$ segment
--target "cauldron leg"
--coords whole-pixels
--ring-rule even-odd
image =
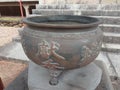
[[[49,71],[51,78],[49,82],[50,85],[57,85],[59,83],[59,79],[63,71],[59,70],[51,70],[53,69],[49,70]]]

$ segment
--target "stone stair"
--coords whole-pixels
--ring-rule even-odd
[[[104,33],[104,37],[103,41],[102,50],[105,51],[120,53],[120,45],[119,47],[120,43],[120,5],[118,4],[111,5],[103,4],[99,5],[101,4],[92,4],[94,5],[86,4],[70,4],[56,5],[58,4],[50,5],[45,4],[47,5],[42,4],[44,5],[36,5],[36,9],[33,10],[33,14],[40,15],[58,15],[62,14],[67,15],[83,15],[88,16],[95,17],[101,20],[102,21],[102,25],[101,23],[100,27]]]
[[[32,13],[33,11],[33,14],[40,15],[62,15],[60,14],[67,15],[73,15],[75,12],[75,10],[71,10],[65,9],[61,10],[57,9],[33,9]]]
[[[120,53],[120,10],[84,10],[80,12],[82,13],[82,15],[95,17],[101,20],[102,21],[102,25],[101,23],[100,27],[103,31],[103,36],[104,34],[102,49],[104,51],[119,53]]]
[[[103,24],[108,24],[106,25],[110,24],[109,25],[115,24],[116,25],[120,25],[120,17],[118,16],[92,16],[90,17],[95,17],[101,20]],[[82,13],[82,12],[81,11],[81,13]]]
[[[116,33],[120,33],[120,25],[115,25],[107,24],[103,24],[99,26],[101,27],[99,28],[101,28],[103,32],[109,32]]]
[[[82,11],[82,15],[93,16],[120,16],[120,10],[82,10],[81,13]]]
[[[103,42],[108,43],[120,44],[120,33],[110,33],[104,32],[103,35],[104,35]]]
[[[103,51],[107,52],[105,51],[110,52],[120,53],[120,44],[107,43],[104,44],[103,42],[102,47],[102,51]]]
[[[113,5],[109,4],[61,4],[63,5],[59,4],[37,4],[36,7],[36,9],[74,9],[75,8],[81,10],[119,10],[120,9],[120,5],[118,4],[111,4]]]
[[[104,37],[103,39],[103,43],[108,45],[106,45],[108,48],[105,49],[105,44],[104,46],[103,44],[104,48],[103,46],[103,51],[108,51],[120,53],[120,47],[119,49],[120,45],[119,47],[120,43],[120,28],[119,21],[115,23],[114,24],[115,20],[113,19],[112,21],[112,18],[110,22],[103,22],[102,26],[101,24],[100,27],[102,29]],[[107,21],[105,17],[104,21]],[[113,47],[115,47],[116,45],[116,48],[110,48]],[[111,45],[111,47],[109,46]],[[118,50],[117,48],[118,46]],[[119,20],[119,17],[118,18]]]

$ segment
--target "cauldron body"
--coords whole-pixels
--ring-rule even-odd
[[[25,52],[29,59],[38,64],[46,68],[53,69],[57,69],[61,70],[70,69],[79,68],[88,64],[94,60],[98,55],[100,51],[102,42],[102,32],[98,26],[100,22],[98,19],[90,17],[83,16],[65,15],[57,15],[53,16],[38,16],[30,17],[23,19],[23,21],[25,24],[25,26],[23,30],[20,34],[22,38],[22,45]]]

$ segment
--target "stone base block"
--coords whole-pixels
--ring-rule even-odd
[[[48,69],[46,69],[30,61],[29,65],[28,76],[28,84],[29,90],[95,90],[99,84],[101,80],[102,75],[102,71],[96,64],[92,63],[82,68],[66,71],[64,72],[59,80],[59,83],[57,85],[53,86],[49,84],[50,76]]]

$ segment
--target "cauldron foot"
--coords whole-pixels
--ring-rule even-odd
[[[63,71],[57,70],[49,70],[49,71],[51,78],[49,82],[50,85],[57,85],[59,83],[59,79]]]
[[[52,78],[51,79],[49,82],[50,85],[57,85],[59,82],[58,78],[54,78],[56,77]]]

